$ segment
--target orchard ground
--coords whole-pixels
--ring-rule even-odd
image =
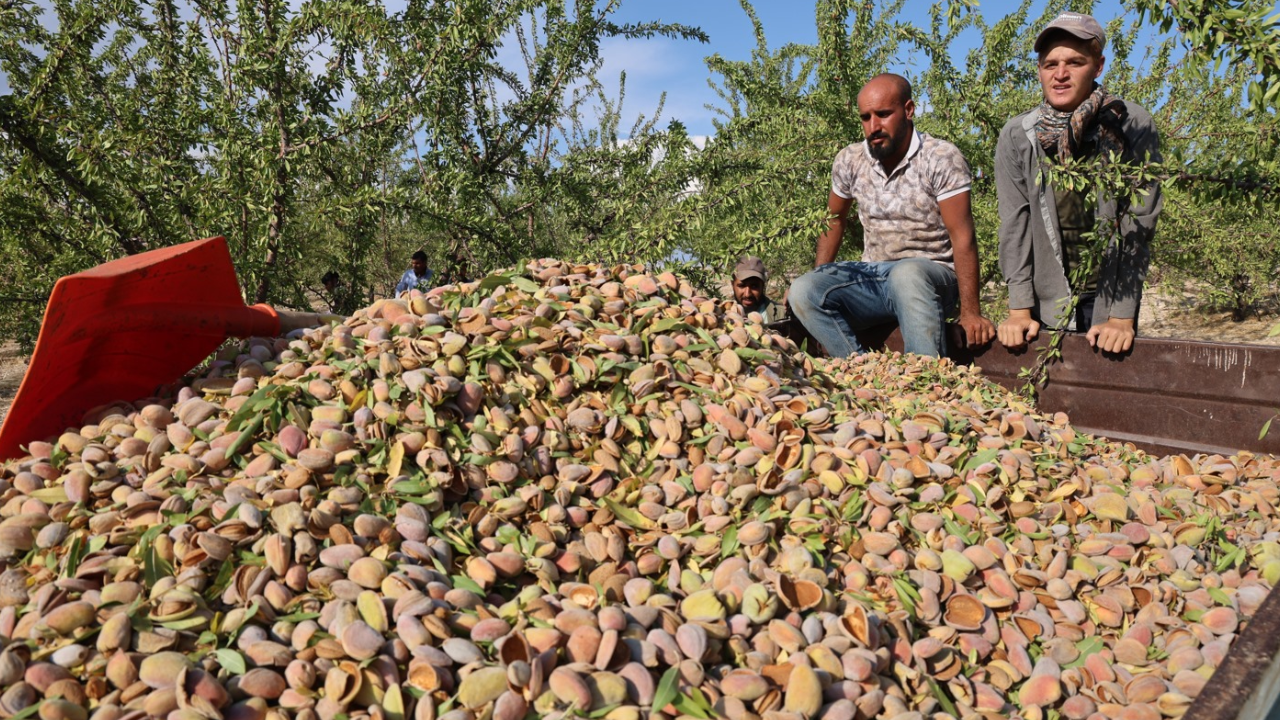
[[[1140,334],[1149,337],[1168,337],[1222,343],[1258,344],[1280,346],[1280,335],[1268,337],[1268,332],[1280,322],[1280,307],[1271,307],[1268,312],[1252,314],[1240,322],[1233,322],[1229,311],[1205,310],[1194,288],[1175,290],[1165,284],[1148,291],[1142,302],[1139,321]],[[27,358],[21,354],[15,342],[0,343],[0,421],[4,417],[20,384],[27,365]]]

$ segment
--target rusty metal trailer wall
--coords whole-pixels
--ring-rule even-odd
[[[1118,355],[1093,350],[1081,334],[1067,334],[1061,348],[1062,359],[1050,365],[1048,384],[1041,389],[1038,405],[1043,412],[1067,412],[1075,429],[1135,445],[1157,454],[1214,453],[1229,455],[1242,450],[1280,454],[1280,416],[1266,435],[1259,437],[1266,423],[1280,413],[1280,347],[1212,343],[1139,337],[1130,353]],[[1026,383],[1019,375],[1023,367],[1035,365],[1039,350],[1049,342],[1047,333],[1022,353],[1013,353],[994,342],[975,353],[958,351],[951,354],[957,362],[977,364],[987,377],[1007,388],[1016,389]],[[902,349],[901,335],[895,328],[883,344],[890,350]],[[878,338],[872,333],[866,339],[873,342]]]

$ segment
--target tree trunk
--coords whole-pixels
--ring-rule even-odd
[[[267,301],[270,293],[270,278],[278,259],[281,240],[283,235],[288,203],[288,185],[291,177],[285,161],[287,149],[290,145],[290,137],[285,115],[284,79],[285,69],[284,60],[278,57],[272,57],[273,63],[272,78],[268,90],[278,126],[280,151],[276,159],[271,211],[267,234],[267,250],[255,295],[255,302],[262,303]],[[272,10],[272,0],[262,0],[264,19],[264,35],[270,46],[276,47],[276,20]]]

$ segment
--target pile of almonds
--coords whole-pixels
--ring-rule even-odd
[[[1271,457],[1155,457],[1073,432],[1065,417],[1042,417],[971,369],[921,357],[879,354],[835,362],[817,362],[732,304],[706,298],[672,274],[542,261],[479,281],[379,301],[338,325],[237,344],[166,396],[95,409],[76,427],[3,467],[0,483],[0,717],[69,720],[157,717],[172,720],[518,720],[525,717],[803,719],[990,717],[1149,720],[1183,715],[1280,575],[1279,464]]]

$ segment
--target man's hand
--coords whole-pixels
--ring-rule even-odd
[[[995,336],[996,332],[994,324],[978,312],[961,312],[958,321],[964,332],[966,347],[978,347],[988,344]]]
[[[1135,335],[1134,322],[1132,318],[1110,318],[1104,323],[1092,326],[1088,331],[1086,336],[1091,346],[1107,352],[1120,353],[1128,351],[1132,346]]]
[[[997,331],[997,335],[1001,344],[1011,350],[1018,350],[1023,348],[1038,336],[1041,324],[1032,318],[1030,310],[1023,309],[1021,310],[1012,310],[1008,319],[1001,323]]]

